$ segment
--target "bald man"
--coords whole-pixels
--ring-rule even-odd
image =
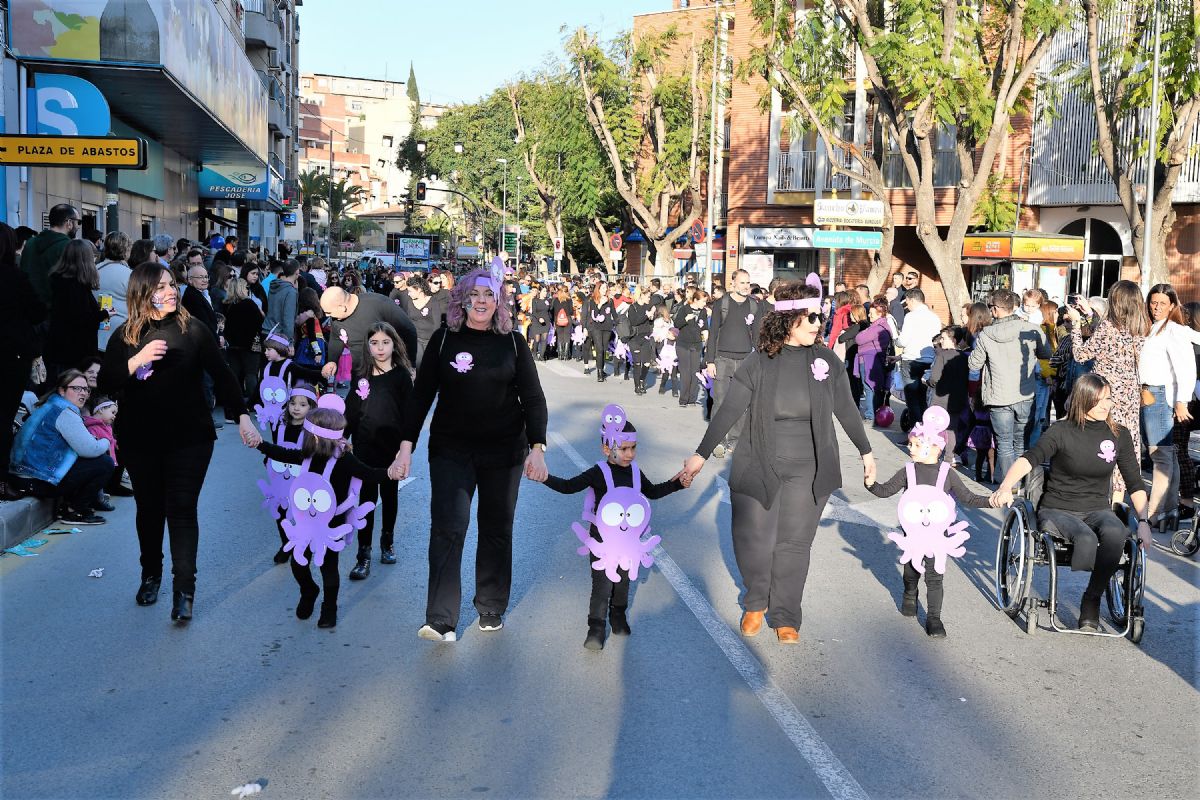
[[[370,326],[378,322],[387,322],[394,327],[404,345],[411,363],[416,364],[418,343],[416,329],[407,314],[385,296],[371,292],[358,295],[348,293],[336,286],[328,289],[321,295],[321,308],[332,320],[328,354],[329,360],[321,370],[326,379],[332,379],[336,373],[338,360],[344,348],[349,346],[355,370],[361,365],[363,346],[367,338]],[[342,336],[343,331],[346,341],[343,345]]]

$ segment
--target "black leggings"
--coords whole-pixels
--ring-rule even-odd
[[[141,554],[142,578],[161,577],[163,569],[162,545],[164,524],[168,527],[175,591],[193,594],[195,590],[196,560],[199,532],[197,510],[199,496],[215,445],[209,441],[169,450],[123,447],[122,454],[132,482],[136,504],[136,525]]]
[[[380,542],[381,550],[393,547],[395,525],[398,512],[398,481],[388,479],[380,483],[363,481],[360,502],[377,502],[377,508],[381,508],[381,529]],[[359,554],[369,554],[372,548],[375,511],[373,510],[365,518],[365,527],[357,533]]]
[[[523,463],[511,464],[511,457],[457,453],[430,455],[431,525],[429,548],[429,574],[426,622],[458,628],[461,602],[461,561],[473,495],[478,491],[475,607],[480,614],[502,614],[507,610],[511,587],[512,559],[512,529]]]
[[[0,476],[0,482],[8,480],[10,457],[13,441],[13,421],[20,405],[23,392],[28,386],[32,360],[21,356],[15,356],[4,363],[0,368]]]
[[[610,608],[625,609],[629,602],[630,583],[628,572],[622,568],[618,568],[618,573],[622,579],[615,583],[607,577],[605,570],[591,569],[592,585],[589,607],[589,620],[602,621],[606,619]],[[599,560],[593,555],[590,559],[591,565]]]
[[[607,348],[610,332],[606,330],[598,330],[592,329],[589,333],[590,340],[596,354],[597,372],[603,372],[606,363],[607,355]]]
[[[1074,544],[1071,566],[1073,571],[1091,571],[1091,576],[1084,594],[1086,598],[1096,599],[1100,597],[1119,564],[1129,532],[1127,526],[1109,509],[1086,512],[1080,512],[1043,508],[1038,511],[1039,520],[1044,524],[1051,526]]]
[[[923,563],[927,594],[926,602],[927,618],[940,618],[943,602],[943,575],[935,570],[933,557],[926,557]],[[921,576],[911,563],[905,563],[904,568],[904,594],[916,597],[918,590],[918,584]]]
[[[555,342],[557,347],[558,357],[561,361],[569,358],[571,342],[571,330],[570,326],[556,326],[555,331]]]
[[[339,553],[335,551],[326,551],[323,562],[319,568],[324,588],[324,597],[322,601],[322,616],[326,616],[328,611],[336,613],[338,596],[340,587],[339,558]],[[298,564],[293,556],[290,560],[291,571],[299,587],[302,595],[314,596],[320,591],[312,575],[310,563],[302,566]]]
[[[698,380],[696,374],[703,366],[700,349],[693,349],[681,347],[677,350],[680,399],[687,403],[696,403],[699,387]]]
[[[802,622],[802,601],[810,560],[810,551],[828,495],[813,500],[813,485],[816,475],[816,460],[795,460],[776,458],[776,470],[782,482],[772,506],[768,510],[750,495],[731,492],[733,545],[736,560],[745,588],[743,607],[749,611],[769,610],[769,626],[774,627],[799,627]]]

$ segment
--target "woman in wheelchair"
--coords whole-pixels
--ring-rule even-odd
[[[1144,548],[1151,544],[1151,531],[1147,518],[1147,494],[1144,485],[1130,432],[1111,421],[1111,392],[1108,380],[1091,372],[1078,378],[1071,394],[1067,418],[1052,425],[1033,447],[1015,462],[993,496],[995,505],[1010,505],[1014,487],[1029,473],[1043,463],[1050,463],[1038,511],[1039,521],[1074,543],[1071,570],[1092,572],[1080,603],[1079,630],[1097,631],[1101,597],[1121,558],[1129,529],[1111,508],[1111,490],[1114,471],[1118,469],[1126,484],[1138,521],[1138,538]]]

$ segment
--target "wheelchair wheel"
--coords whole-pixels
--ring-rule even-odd
[[[1111,578],[1105,594],[1111,620],[1119,627],[1124,628],[1130,615],[1133,615],[1135,624],[1130,626],[1131,640],[1137,642],[1141,637],[1141,632],[1144,627],[1142,616],[1146,562],[1144,550],[1137,544],[1131,542],[1127,547],[1128,560]],[[1138,630],[1138,638],[1134,640],[1132,636],[1135,625]]]
[[[1032,564],[1028,521],[1022,506],[1014,505],[1007,513],[999,533],[996,558],[995,595],[997,603],[1006,614],[1015,619],[1021,611],[1028,588]]]
[[[1145,622],[1143,618],[1139,617],[1133,620],[1129,636],[1131,643],[1138,644],[1142,640],[1144,632],[1144,626]]]
[[[1200,548],[1200,535],[1193,535],[1193,530],[1182,530],[1175,533],[1171,541],[1171,547],[1172,551],[1179,555],[1189,557],[1193,556]]]

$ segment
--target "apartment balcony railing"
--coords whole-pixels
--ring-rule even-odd
[[[255,45],[277,50],[281,48],[283,41],[283,20],[275,4],[269,0],[246,0],[244,6],[246,13],[243,18],[245,39],[248,45]]]
[[[813,191],[816,187],[815,183],[817,152],[813,150],[792,150],[779,153],[775,171],[777,191]]]
[[[934,186],[942,188],[957,186],[961,175],[961,171],[956,150],[939,150],[934,152]],[[912,184],[902,159],[898,152],[885,155],[882,167],[885,185],[891,188],[912,188]]]

